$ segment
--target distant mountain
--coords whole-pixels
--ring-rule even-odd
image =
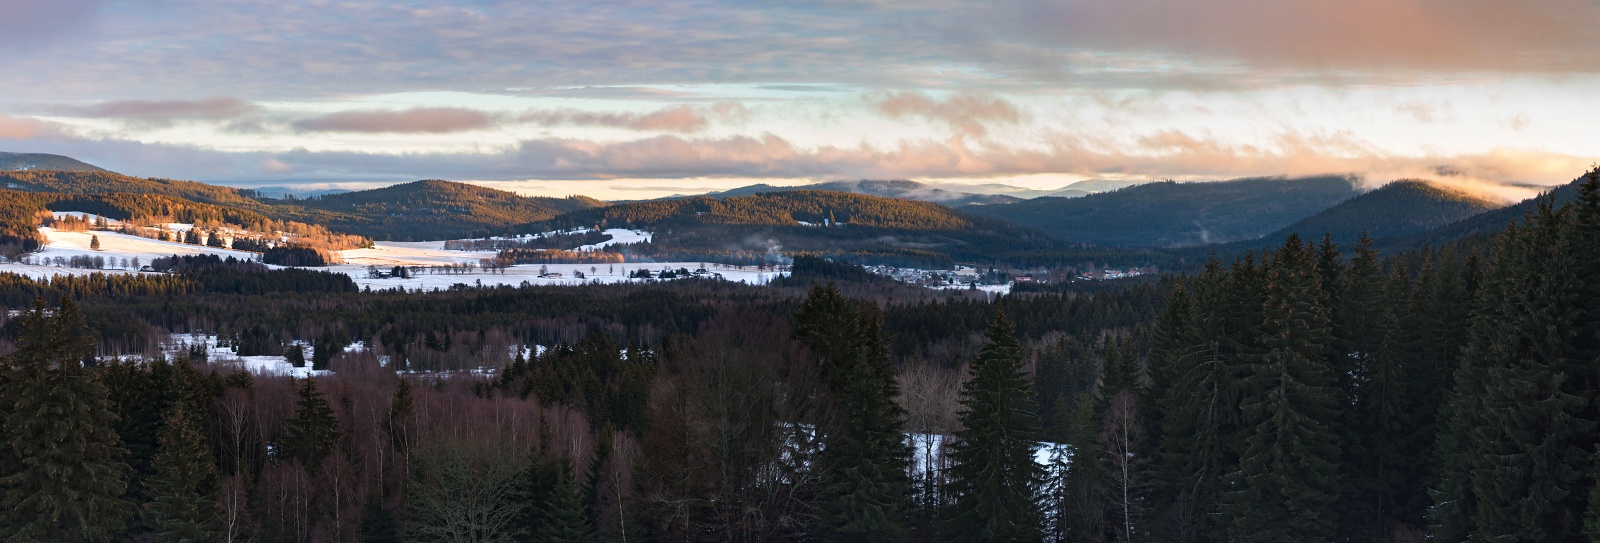
[[[1090,194],[1114,191],[1140,184],[1139,182],[1101,179],[1090,179],[1073,183],[1043,196],[1071,198],[1084,196]]]
[[[498,233],[513,225],[546,220],[564,213],[608,205],[601,201],[585,197],[554,198],[521,196],[514,193],[463,183],[439,180],[423,180],[376,189],[347,192],[305,199],[285,200],[263,199],[277,215],[293,220],[321,224],[335,230],[363,235],[379,239],[408,240],[439,240]]]
[[[1267,236],[1267,240],[1282,240],[1291,233],[1299,233],[1305,239],[1319,239],[1328,233],[1336,243],[1354,243],[1364,231],[1373,239],[1391,238],[1415,234],[1457,222],[1505,206],[1499,203],[1476,197],[1451,188],[1419,180],[1403,180],[1393,182],[1334,206]]]
[[[967,206],[960,209],[1035,229],[1067,242],[1126,247],[1175,247],[1256,239],[1311,216],[1360,194],[1347,177],[1257,178],[1217,182],[1174,183],[1169,181],[1143,184],[1076,198],[1045,197],[1004,205]]]
[[[637,257],[692,260],[710,255],[747,255],[754,260],[768,253],[804,253],[843,257],[857,262],[928,266],[946,266],[957,261],[989,261],[1034,251],[1041,254],[1062,246],[1044,234],[994,219],[963,213],[934,203],[833,191],[809,190],[785,190],[742,195],[708,196],[620,204],[574,212],[521,229],[527,232],[579,226],[623,227],[650,230],[656,234],[649,247],[634,248]]]
[[[758,184],[704,195],[717,198],[777,192],[819,190],[844,192],[936,203],[952,207],[976,205],[1014,203],[1023,199],[1002,194],[981,194],[948,190],[909,180],[853,180],[827,182],[798,186],[777,186],[765,184]]]
[[[65,156],[37,153],[20,153],[0,152],[0,171],[24,171],[55,170],[85,172],[103,172],[107,170]]]

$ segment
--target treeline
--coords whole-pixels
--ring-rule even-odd
[[[593,245],[611,240],[612,236],[596,230],[589,230],[581,232],[558,232],[541,234],[531,237],[496,238],[449,240],[444,243],[444,249],[466,251],[496,251],[512,249],[534,250],[543,249],[553,249],[568,250],[587,245]]]
[[[299,267],[323,267],[338,261],[332,255],[325,251],[308,246],[296,245],[280,245],[265,249],[261,256],[261,261],[266,264]]]
[[[554,249],[541,249],[511,248],[501,250],[498,254],[497,259],[514,264],[579,264],[622,263],[628,261],[623,255],[616,252],[602,251],[573,251]]]

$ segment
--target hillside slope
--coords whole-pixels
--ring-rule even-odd
[[[1334,206],[1267,236],[1268,240],[1280,240],[1292,233],[1299,233],[1305,239],[1320,239],[1326,233],[1337,243],[1349,243],[1357,240],[1364,232],[1374,240],[1415,234],[1457,222],[1505,206],[1453,189],[1419,180],[1403,180],[1393,182]]]
[[[1396,250],[1440,245],[1491,236],[1504,230],[1511,223],[1519,221],[1537,208],[1539,202],[1546,199],[1550,200],[1556,208],[1578,197],[1578,188],[1581,178],[1567,184],[1555,187],[1540,195],[1515,204],[1488,211],[1463,220],[1425,231],[1381,241],[1378,246],[1387,250]]]
[[[993,219],[967,214],[933,203],[830,191],[784,191],[718,198],[708,196],[623,204],[575,212],[523,228],[526,232],[582,226],[646,229],[656,233],[650,246],[632,249],[647,257],[686,259],[716,255],[745,255],[753,259],[769,253],[803,253],[845,257],[860,262],[912,265],[947,266],[953,262],[993,260],[1032,251],[1048,251],[1061,245],[1041,233]]]
[[[469,184],[434,180],[420,181],[371,190],[349,192],[306,199],[264,199],[254,190],[232,188],[191,181],[133,177],[110,172],[44,171],[0,172],[0,188],[65,195],[96,195],[119,194],[162,195],[259,214],[277,220],[323,225],[333,230],[384,240],[441,240],[500,232],[515,225],[550,219],[562,213],[606,205],[591,198],[535,198]]]
[[[1008,221],[1021,226],[1037,229],[1063,241],[1125,247],[1173,247],[1256,239],[1329,208],[1359,194],[1349,179],[1342,177],[1315,177],[1294,179],[1259,178],[1217,182],[1191,183],[1159,182],[1133,186],[1114,191],[1071,198],[1046,197],[1011,204],[962,207],[964,211]]]
[[[278,215],[298,221],[322,224],[333,229],[383,239],[415,241],[449,239],[502,233],[512,225],[547,220],[564,213],[607,205],[600,201],[584,197],[558,198],[520,196],[514,193],[462,183],[438,180],[424,180],[376,189],[340,193],[305,199],[285,200],[261,199]]]
[[[107,170],[65,156],[40,153],[22,153],[0,152],[0,171],[21,171],[56,170],[86,172],[103,172]]]

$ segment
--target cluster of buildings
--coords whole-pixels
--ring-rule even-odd
[[[1104,270],[1085,272],[1077,276],[1077,280],[1094,281],[1110,280],[1142,276],[1143,272],[1136,269],[1121,270],[1111,269]]]

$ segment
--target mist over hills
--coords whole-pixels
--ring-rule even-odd
[[[1358,195],[1359,191],[1347,177],[1329,176],[1293,179],[1257,178],[1198,183],[1155,182],[1074,198],[1046,197],[1011,204],[962,207],[963,211],[1004,220],[1042,231],[1062,241],[1124,247],[1178,247],[1257,239]]]

